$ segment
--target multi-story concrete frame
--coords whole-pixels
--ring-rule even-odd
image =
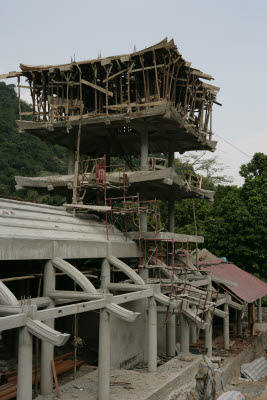
[[[22,239],[24,231],[36,230],[36,240],[41,240],[40,229],[43,229],[42,245],[33,246],[34,235],[23,238],[32,258],[47,260],[44,275],[44,291],[42,300],[35,300],[35,304],[49,307],[45,311],[28,310],[15,310],[21,314],[19,323],[15,315],[7,329],[17,326],[21,327],[20,351],[30,353],[27,321],[46,321],[53,336],[58,337],[59,333],[53,330],[55,317],[101,308],[99,338],[99,400],[106,400],[109,395],[109,383],[110,345],[112,325],[125,330],[115,317],[134,323],[138,311],[143,329],[135,334],[141,338],[143,359],[148,361],[148,371],[156,371],[157,364],[157,312],[166,314],[167,354],[174,357],[176,351],[176,314],[180,315],[180,336],[181,352],[189,352],[189,329],[193,341],[197,340],[197,328],[205,330],[205,344],[209,355],[212,348],[212,319],[214,314],[224,318],[226,347],[229,334],[228,313],[216,308],[216,304],[225,304],[225,298],[220,298],[214,289],[210,277],[202,274],[189,260],[187,248],[183,244],[203,242],[203,237],[175,234],[175,201],[183,198],[200,197],[212,200],[212,193],[204,190],[200,186],[181,179],[174,170],[175,152],[183,152],[191,150],[215,150],[216,143],[212,139],[212,107],[216,101],[217,87],[204,82],[214,78],[193,68],[183,58],[172,41],[165,40],[156,45],[132,54],[54,66],[21,66],[21,72],[2,75],[1,78],[18,76],[18,88],[29,88],[32,98],[33,112],[20,112],[20,119],[17,123],[20,133],[28,132],[52,143],[68,147],[68,176],[35,178],[17,177],[18,189],[22,187],[46,188],[51,191],[73,189],[72,204],[67,204],[67,209],[74,210],[74,215],[61,208],[50,208],[46,206],[32,206],[7,202],[8,227],[13,224],[12,213],[15,209],[21,210],[18,216],[23,222],[13,226],[23,230],[19,233]],[[123,204],[118,213],[125,214],[125,192],[131,196],[138,193],[138,203],[157,198],[168,202],[168,232],[152,231],[148,228],[146,207],[132,206],[138,214],[138,229],[127,233],[127,238],[113,226],[108,228],[111,234],[104,236],[105,222],[99,222],[92,214],[104,219],[112,209],[110,204],[86,205],[89,196],[92,203],[96,189],[104,191],[106,201],[107,191],[121,190],[120,198]],[[97,258],[102,259],[101,276],[101,287],[99,291],[77,270],[64,259]],[[48,394],[52,389],[52,375],[50,362],[53,357],[53,347],[56,343],[47,342],[45,335],[38,334],[43,341],[41,368],[41,389],[43,394]],[[84,291],[76,293],[55,291],[54,268],[59,269],[73,278]],[[123,171],[123,185],[121,181],[120,171],[112,171],[110,159],[113,155],[124,158],[127,164],[132,167],[131,156],[141,156],[141,171]],[[18,237],[15,232],[8,239],[2,231],[3,259],[18,259],[27,257],[21,247],[10,245]],[[99,180],[99,173],[94,168],[86,171],[85,181],[81,168],[81,154],[87,155],[91,159],[102,158],[106,161],[101,169],[105,179]],[[110,269],[113,265],[128,276],[130,281],[110,283]],[[139,264],[140,276],[119,259],[135,257]],[[160,167],[151,156],[160,153],[168,156],[168,168]],[[55,307],[58,299],[68,301],[89,300],[77,306],[65,306]],[[140,305],[132,311],[121,308],[118,304],[138,300]],[[156,242],[153,255],[147,263],[147,241]],[[150,273],[150,269],[159,269],[166,278],[155,279]],[[165,254],[159,262],[157,252],[163,243]],[[40,223],[42,213],[50,215],[49,219]],[[90,236],[91,225],[98,225],[95,229],[96,235]],[[21,85],[21,77],[27,78],[28,86]],[[52,238],[46,237],[49,231],[53,232]],[[31,215],[19,215],[28,210]],[[123,295],[111,295],[121,290]],[[81,189],[85,194],[81,200],[80,193]],[[91,215],[85,216],[80,214],[85,211]],[[177,243],[182,244],[182,250],[177,248]],[[147,334],[147,340],[143,340],[145,330]],[[22,387],[20,393],[25,393],[26,388]],[[15,303],[10,305],[19,307],[14,298]],[[237,303],[236,309],[243,308]],[[177,294],[172,297],[173,289]]]

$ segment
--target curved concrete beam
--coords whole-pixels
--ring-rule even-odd
[[[134,271],[129,266],[119,259],[113,256],[108,256],[107,258],[110,264],[114,265],[115,266],[127,275],[135,284],[139,284],[144,285],[145,283],[143,279]]]
[[[51,261],[54,267],[59,269],[70,277],[87,293],[95,293],[99,294],[88,278],[83,275],[80,271],[69,263],[64,260],[57,257],[54,257]],[[119,306],[113,303],[106,305],[106,309],[108,310],[119,318],[128,322],[133,322],[140,313],[135,313]],[[123,264],[130,269],[127,265],[121,262]],[[114,258],[116,261],[116,257],[111,257]],[[141,277],[142,283],[144,283]],[[117,259],[119,262],[121,260]]]
[[[14,295],[2,281],[0,281],[0,304],[3,305],[8,305],[19,306],[19,303],[17,299]]]
[[[51,261],[54,267],[58,268],[61,271],[65,273],[77,283],[85,292],[90,293],[97,293],[96,289],[86,276],[83,275],[83,273],[66,261],[58,257],[54,257]]]
[[[113,314],[120,319],[121,319],[127,322],[131,322],[135,321],[135,320],[140,313],[133,312],[122,307],[113,303],[110,304],[106,306],[106,308],[109,312]]]
[[[27,326],[29,332],[33,335],[44,341],[48,342],[56,346],[63,346],[67,341],[70,336],[70,334],[61,333],[51,328],[47,325],[37,320],[33,320],[29,318],[27,318],[26,323],[26,328]]]
[[[172,300],[167,296],[161,293],[155,293],[154,296],[155,300],[164,305],[169,307],[176,308],[180,306],[182,301],[173,299]]]

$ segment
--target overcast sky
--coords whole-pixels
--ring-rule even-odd
[[[1,20],[0,29],[1,45],[0,74],[19,69],[19,63],[34,65],[68,63],[75,54],[76,61],[96,58],[101,50],[102,57],[132,52],[135,45],[138,50],[154,44],[166,37],[174,39],[179,50],[187,61],[191,61],[193,66],[211,74],[215,79],[212,83],[221,88],[218,97],[223,106],[214,106],[213,126],[218,144],[215,154],[224,165],[226,174],[233,176],[235,184],[243,184],[238,172],[241,164],[247,162],[251,159],[224,142],[220,137],[231,143],[249,156],[259,151],[267,153],[267,0],[261,0],[142,0],[103,0],[99,2],[87,0],[63,1],[15,0],[8,2],[1,0]],[[16,83],[13,79],[6,83]]]

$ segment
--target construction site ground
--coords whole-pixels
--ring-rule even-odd
[[[195,389],[195,377],[202,355],[192,354],[185,356],[186,361],[180,360],[181,356],[177,356],[171,359],[159,367],[157,373],[148,373],[146,369],[134,370],[111,370],[110,400],[197,400],[198,398]],[[249,353],[262,352],[262,356],[266,350],[262,344],[261,334],[266,335],[267,329],[267,323],[261,324],[256,324],[256,336],[250,337],[246,332],[243,338],[236,338],[232,343],[230,350],[221,356],[222,362],[220,369],[224,370],[225,378],[225,391],[232,390],[240,391],[244,396],[246,400],[267,400],[267,380],[263,378],[261,382],[252,382],[244,380],[238,373],[243,357],[247,357]],[[69,373],[59,378],[61,399],[66,400],[70,400],[74,399],[83,400],[97,400],[97,385],[98,373],[96,369],[93,372],[91,366],[85,364],[77,371],[77,380],[70,380],[74,376]],[[57,399],[55,390],[51,397],[45,397],[39,396],[37,400],[53,400]],[[223,393],[219,384],[217,382],[217,388],[216,400]],[[216,347],[220,347],[215,345],[214,356],[217,357],[216,351]]]
[[[159,367],[157,372],[153,373],[149,373],[145,371],[131,370],[111,370],[110,400],[116,400],[120,399],[125,400],[174,400],[172,399],[186,400],[187,396],[194,387],[195,383],[194,377],[198,369],[199,361],[202,356],[196,355],[192,355],[188,359],[192,361],[181,361],[178,356]],[[83,400],[96,400],[97,396],[97,371],[94,371],[64,385],[60,387],[61,399],[64,400],[76,399]],[[175,397],[169,395],[179,388],[179,393],[175,394]],[[57,399],[56,393],[50,397],[46,397],[46,399]],[[39,395],[38,400],[45,399]]]

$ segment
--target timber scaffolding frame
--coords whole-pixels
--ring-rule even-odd
[[[166,138],[174,135],[176,151],[181,151],[203,149],[214,150],[216,142],[212,141],[212,107],[214,103],[219,104],[216,99],[219,88],[202,80],[213,80],[212,76],[191,67],[191,63],[184,60],[172,40],[165,40],[144,50],[130,54],[53,66],[29,66],[21,64],[21,72],[1,75],[1,79],[18,76],[19,101],[20,105],[20,90],[28,88],[32,98],[33,109],[29,112],[20,112],[19,130],[28,131],[46,140],[69,147],[73,145],[73,135],[68,134],[72,128],[77,131],[81,122],[86,129],[81,143],[86,154],[100,155],[102,146],[103,154],[139,154],[139,148],[134,144],[141,125],[147,120],[151,131],[150,153],[168,152],[168,144],[159,143],[159,136],[163,131]],[[27,78],[29,86],[21,85],[21,77]],[[107,143],[103,143],[103,136],[108,137]],[[92,130],[96,135],[92,141]],[[31,117],[31,121],[22,119]],[[131,152],[127,150],[131,143]]]

